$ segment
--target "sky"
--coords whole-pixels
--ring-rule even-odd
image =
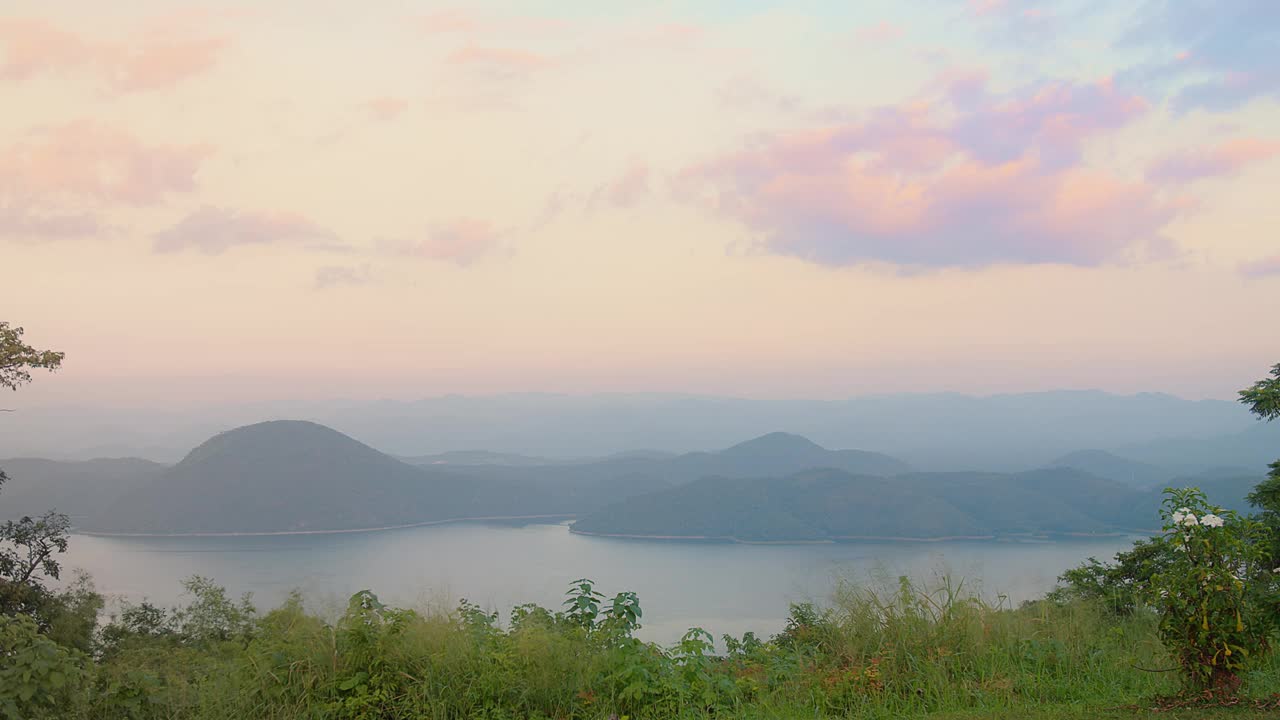
[[[0,2],[0,318],[26,328],[28,342],[68,353],[63,371],[26,387],[6,405],[70,402],[200,403],[288,398],[392,398],[512,392],[669,392],[829,399],[870,393],[951,391],[977,394],[1075,388],[1229,398],[1280,360],[1280,54],[1280,4],[1271,0],[930,0],[870,2],[470,2],[19,2]]]

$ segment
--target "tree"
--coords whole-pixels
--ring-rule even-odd
[[[1271,540],[1270,556],[1273,567],[1280,568],[1280,459],[1270,464],[1268,477],[1257,485],[1248,497],[1249,503],[1260,510],[1260,518],[1270,530]],[[1280,418],[1280,363],[1271,368],[1270,377],[1255,382],[1251,387],[1239,392],[1240,401],[1249,407],[1250,411],[1266,422]]]
[[[71,520],[65,515],[51,511],[38,518],[26,517],[0,525],[0,612],[8,614],[29,614],[41,621],[53,596],[45,586],[44,580],[59,578],[60,566],[55,555],[66,552]],[[0,320],[0,387],[14,390],[31,381],[31,369],[58,370],[65,355],[61,352],[35,349],[22,341],[23,329]],[[0,491],[7,478],[0,469]]]
[[[31,382],[31,369],[44,369],[52,371],[58,370],[65,355],[63,352],[35,349],[21,340],[25,329],[21,327],[12,327],[8,322],[0,321],[0,388],[16,390],[19,386]]]
[[[68,546],[70,523],[67,515],[50,511],[37,519],[27,516],[15,521],[8,521],[0,525],[0,612],[7,614],[28,614],[43,620],[43,610],[48,605],[52,595],[44,583],[48,580],[59,580],[61,568],[55,555],[65,552]]]
[[[1263,419],[1269,421],[1280,417],[1280,364],[1276,364],[1271,368],[1270,377],[1256,382],[1249,388],[1239,392],[1240,402],[1249,406],[1251,412]]]

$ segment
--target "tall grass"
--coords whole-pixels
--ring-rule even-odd
[[[1016,608],[986,601],[962,583],[944,578],[935,583],[842,584],[826,606],[795,605],[785,628],[771,639],[726,638],[727,654],[714,654],[707,637],[694,633],[668,649],[634,639],[629,626],[608,623],[603,609],[596,623],[529,606],[518,609],[507,623],[464,602],[458,608],[411,611],[382,607],[371,594],[357,595],[340,619],[326,622],[295,597],[246,626],[234,626],[217,617],[203,618],[201,638],[151,629],[121,630],[100,650],[81,704],[60,718],[214,719],[553,718],[835,717],[896,718],[948,711],[1015,716],[1057,708],[1072,714],[1132,703],[1177,689],[1176,673],[1158,671],[1174,666],[1158,642],[1154,617],[1140,611],[1123,617],[1088,602],[1035,602]],[[1246,690],[1261,694],[1280,688],[1280,664],[1274,662],[1252,673]]]

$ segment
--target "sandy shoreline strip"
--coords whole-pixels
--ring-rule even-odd
[[[629,539],[677,541],[724,542],[730,542],[738,544],[765,545],[823,544],[830,544],[835,541],[828,539],[806,540],[790,540],[762,541],[744,540],[729,536],[661,535],[609,533],[594,532],[577,530],[570,526],[570,533],[586,536]]]
[[[576,518],[575,514],[552,514],[548,515],[487,516],[454,518],[378,527],[342,529],[244,532],[150,533],[99,532],[95,531],[73,530],[73,534],[104,537],[244,537],[367,533],[453,523],[495,521],[526,520],[562,520]]]
[[[835,536],[826,539],[806,540],[785,540],[767,541],[745,540],[730,536],[678,535],[655,535],[594,532],[577,530],[570,526],[570,533],[588,536],[627,539],[669,541],[728,542],[737,544],[766,545],[828,544],[840,542],[891,542],[934,543],[968,541],[984,542],[1001,540],[999,535],[969,535],[926,537],[886,536]],[[1076,539],[1088,537],[1093,538],[1103,538],[1124,537],[1127,533],[1103,534],[1069,533],[1055,533],[1054,535]],[[1047,536],[1042,542],[1052,542]]]

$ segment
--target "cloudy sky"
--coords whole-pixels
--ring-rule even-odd
[[[1280,4],[1271,0],[930,0],[869,2],[728,0],[639,3],[563,0],[445,4],[410,2],[3,2],[0,20],[0,318],[26,327],[28,341],[68,351],[65,371],[18,394],[29,403],[77,400],[186,401],[295,397],[394,397],[515,391],[673,391],[769,397],[829,397],[915,390],[981,393],[1068,388],[1171,392],[1189,397],[1229,397],[1280,358]]]

